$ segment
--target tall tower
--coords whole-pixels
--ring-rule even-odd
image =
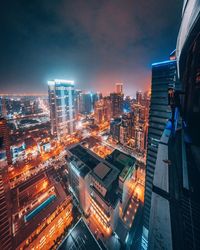
[[[80,113],[85,114],[90,114],[92,112],[93,108],[93,96],[91,92],[86,92],[88,93],[81,93],[80,96]]]
[[[123,94],[112,93],[110,94],[111,106],[111,116],[112,118],[116,118],[120,116],[121,114],[122,116],[123,110]]]
[[[106,97],[103,98],[97,101],[96,102],[94,106],[94,114],[95,120],[97,124],[100,124],[104,122],[110,121],[110,117],[111,113],[110,108],[110,100]]]
[[[7,111],[6,104],[6,100],[4,96],[2,96],[1,99],[0,107],[1,105],[0,112],[1,116],[5,118],[7,117]]]
[[[142,92],[141,91],[137,91],[136,94],[136,100],[137,104],[142,104]]]
[[[11,244],[12,246],[11,233],[11,216],[9,212],[8,203],[7,199],[8,201],[7,195],[5,181],[4,172],[3,174],[1,168],[0,171],[0,216],[0,249],[6,250],[10,250],[12,249]]]
[[[116,89],[116,93],[119,94],[123,94],[123,83],[116,83],[115,85]]]
[[[0,165],[0,249],[10,250],[11,249],[12,249],[11,243],[12,245],[11,236],[11,220],[10,209],[9,204],[11,204],[9,199],[10,197],[9,187],[8,182],[8,178],[7,174],[8,170],[7,166],[12,164],[12,158],[10,148],[9,135],[9,131],[7,126],[7,122],[5,118],[0,118],[0,149],[7,153],[6,154],[7,163]]]
[[[1,150],[5,150],[6,154],[7,161],[8,165],[11,165],[12,163],[12,157],[10,149],[10,145],[9,130],[7,124],[7,122],[5,118],[0,118],[0,147],[3,149]]]
[[[68,134],[72,134],[74,132],[75,122],[75,104],[74,85],[74,81],[66,80],[55,79],[55,80],[48,81],[48,85],[49,101],[50,108],[51,130],[51,134],[55,136],[59,139],[62,139],[62,137]]]
[[[168,107],[168,88],[175,86],[174,78],[177,68],[176,64],[176,60],[167,60],[169,61],[160,62],[152,64],[152,74],[151,97],[151,102],[149,116],[148,144],[147,152],[146,169],[145,197],[144,206],[144,218],[142,243],[144,249],[147,249],[148,242],[149,220],[150,216],[151,202],[152,188],[155,166],[157,157],[158,147],[159,142],[166,125],[167,120],[170,118],[170,110]]]
[[[178,249],[182,250],[195,249],[200,249],[200,199],[199,195],[200,185],[200,135],[199,131],[200,125],[200,0],[185,0],[182,13],[182,20],[177,41],[176,53],[178,69],[178,85],[175,93],[176,107],[174,121],[175,126],[171,126],[171,120],[167,123],[159,143],[154,173],[153,186],[151,198],[151,207],[149,225],[149,234],[148,245],[149,249]]]

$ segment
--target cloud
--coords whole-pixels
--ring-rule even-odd
[[[60,9],[60,12],[65,25],[69,25],[74,28],[75,31],[80,31],[80,30],[88,35],[92,41],[94,46],[102,49],[123,49],[127,44],[131,40],[135,39],[139,39],[140,32],[134,22],[133,8],[134,6],[133,1],[125,0],[121,1],[115,0],[117,1],[85,1],[77,0],[79,1],[66,2],[64,1]]]
[[[30,84],[29,88],[35,87],[44,89],[43,80],[54,76],[71,77],[75,76],[77,81],[81,83],[80,87],[87,88],[99,89],[98,85],[107,90],[109,84],[112,89],[112,83],[119,79],[127,83],[128,92],[136,88],[142,88],[151,77],[150,66],[152,61],[166,59],[170,50],[174,49],[180,20],[182,0],[175,0],[88,0],[28,0],[20,0],[14,1],[12,6],[8,0],[3,6],[2,13],[0,20],[2,24],[0,28],[1,34],[1,38],[0,42],[1,48],[0,71],[2,81],[26,88],[28,86],[27,82],[39,84]],[[4,86],[7,88],[8,84]]]

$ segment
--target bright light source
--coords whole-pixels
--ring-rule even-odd
[[[72,80],[59,79],[56,79],[48,81],[47,82],[48,85],[52,85],[64,83],[74,85],[74,81]]]

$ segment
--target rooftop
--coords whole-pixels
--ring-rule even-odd
[[[77,145],[76,145],[70,148],[69,151],[79,159],[92,170],[100,163],[100,159],[99,161],[96,156],[93,156],[92,152],[91,152],[79,144]]]
[[[14,238],[14,242],[15,246],[19,246],[29,235],[33,233],[33,232],[38,226],[40,224],[45,220],[45,218],[49,217],[49,215],[53,213],[60,204],[62,204],[67,197],[67,196],[60,183],[56,183],[58,184],[55,184],[56,192],[56,197],[53,202],[52,202],[44,209],[35,215],[34,219],[31,220],[26,223],[23,223],[22,227],[20,229],[17,233]]]
[[[117,169],[121,171],[119,172],[122,172],[124,168],[128,166],[129,167],[135,166],[134,165],[136,161],[137,160],[133,157],[120,151],[116,149],[117,150],[115,150],[108,156],[107,156],[106,160],[112,164],[117,168],[119,168]]]
[[[92,173],[92,176],[95,178],[107,189],[111,186],[113,182],[117,179],[119,174],[119,170],[113,166],[106,162],[101,162],[95,167]]]
[[[90,249],[101,250],[101,248],[97,241],[92,234],[90,230],[86,224],[83,219],[80,219],[72,229],[66,237],[58,249],[59,250],[81,250]]]
[[[108,175],[111,170],[111,168],[103,163],[99,163],[96,167],[95,166],[94,173],[102,180]]]

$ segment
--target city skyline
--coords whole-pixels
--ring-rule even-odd
[[[21,0],[3,4],[0,20],[3,25],[0,28],[3,34],[0,40],[0,82],[1,86],[0,95],[0,250],[24,250],[28,249],[61,250],[77,249],[106,250],[200,250],[200,181],[200,17],[200,0],[171,0],[167,1],[145,0],[138,1],[124,0],[59,0],[29,1]]]
[[[176,38],[181,18],[182,1],[168,1],[158,5],[154,0],[137,3],[127,0],[125,2],[115,1],[92,1],[84,2],[62,1],[58,3],[46,2],[28,2],[14,3],[11,9],[9,3],[4,3],[1,19],[4,28],[1,43],[1,58],[0,62],[1,86],[2,93],[24,92],[28,93],[41,91],[45,93],[47,88],[46,84],[47,80],[57,78],[72,79],[77,83],[77,87],[83,89],[89,89],[93,91],[101,91],[107,95],[112,89],[113,82],[123,82],[128,87],[125,94],[147,89],[150,85],[151,70],[151,64],[156,61],[161,61],[176,47]]]

